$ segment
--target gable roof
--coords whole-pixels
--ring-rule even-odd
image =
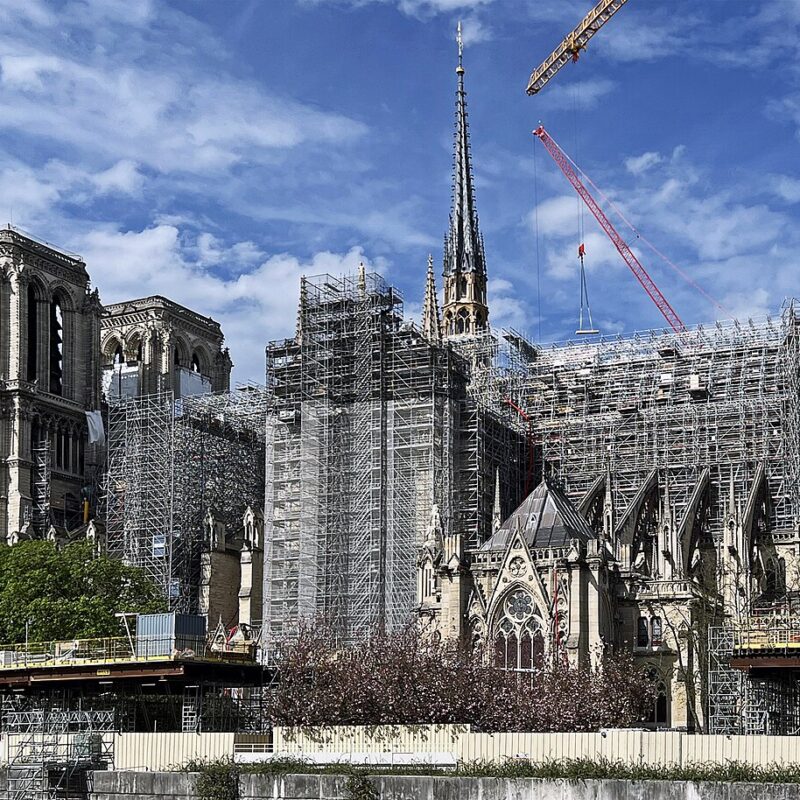
[[[587,541],[596,537],[586,520],[561,490],[544,480],[539,485],[505,521],[495,533],[479,550],[486,551],[504,550],[516,531],[520,530],[529,548],[561,547],[570,545],[574,540]]]

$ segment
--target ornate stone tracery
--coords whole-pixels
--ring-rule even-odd
[[[543,632],[545,628],[542,616],[530,592],[520,587],[509,590],[502,601],[499,614],[494,623],[493,636],[495,664],[505,669],[522,670],[530,670],[542,665],[544,650],[544,641]]]

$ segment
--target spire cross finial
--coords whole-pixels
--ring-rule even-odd
[[[462,24],[459,20],[457,28],[457,35],[456,39],[458,46],[459,69],[463,69],[463,44]]]

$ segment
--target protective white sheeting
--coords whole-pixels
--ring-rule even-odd
[[[119,364],[103,369],[102,384],[102,391],[107,400],[111,400],[123,397],[138,397],[140,393],[140,370],[139,365]]]
[[[194,395],[206,394],[212,391],[210,378],[206,377],[199,373],[183,368],[179,369],[179,381],[180,397],[186,397]]]
[[[94,411],[85,411],[88,429],[88,440],[89,444],[101,443],[105,441],[105,437],[104,426],[100,410]]]

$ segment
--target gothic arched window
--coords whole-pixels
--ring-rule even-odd
[[[466,309],[462,309],[458,312],[456,326],[456,333],[465,333],[469,332],[469,314]]]
[[[652,646],[656,647],[661,645],[663,636],[662,627],[662,621],[660,617],[656,616],[651,619],[651,642]]]
[[[27,380],[32,382],[37,379],[38,371],[38,305],[36,291],[34,285],[29,285],[27,292],[27,332],[28,336],[27,365]]]
[[[55,297],[50,304],[50,333],[49,372],[50,377],[49,384],[49,390],[51,394],[61,395],[63,391],[64,338],[64,318],[62,304],[60,298]]]
[[[543,626],[532,597],[529,592],[520,588],[509,593],[504,599],[501,614],[495,625],[494,636],[494,654],[495,664],[503,669],[528,671],[542,665],[544,651]]]
[[[648,670],[648,676],[655,684],[652,704],[649,716],[648,722],[653,725],[659,727],[667,726],[669,723],[669,713],[668,690],[666,683],[661,677],[655,667]]]
[[[648,647],[650,643],[648,621],[646,617],[640,616],[637,621],[637,628],[636,647]]]

